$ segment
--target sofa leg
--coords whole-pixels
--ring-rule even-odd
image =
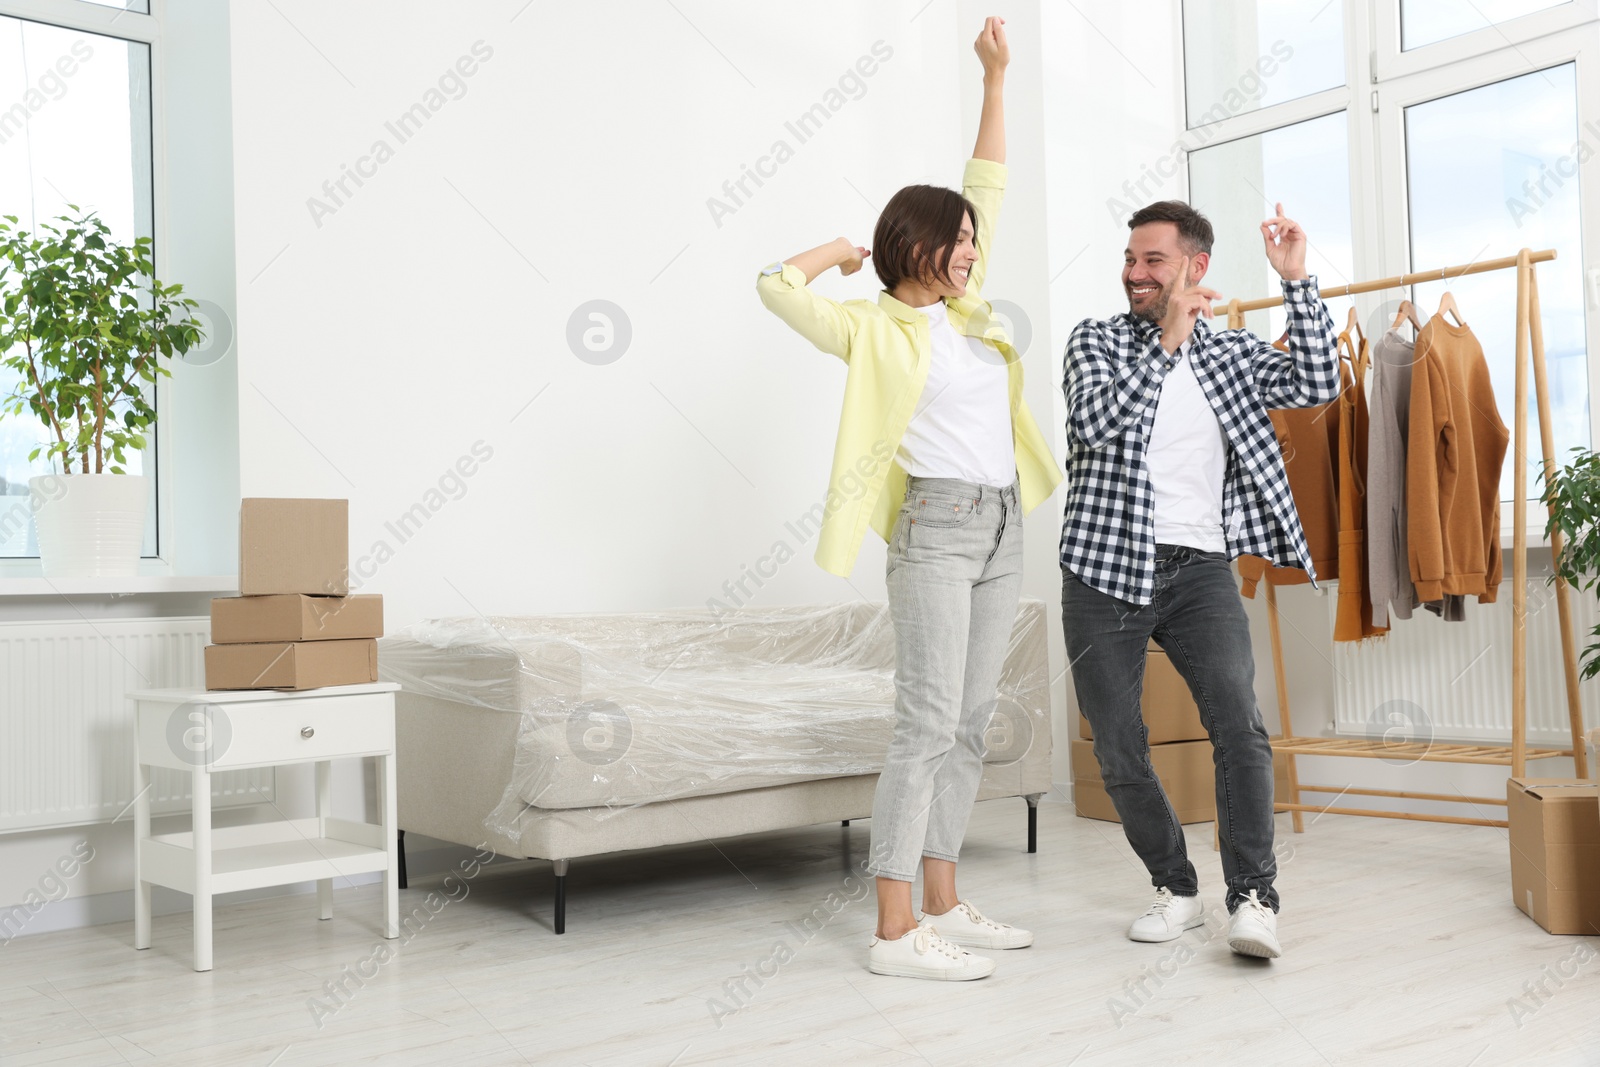
[[[408,889],[408,882],[404,841],[406,832],[402,829],[397,831],[397,840],[398,862],[397,881],[399,889]]]
[[[1029,854],[1037,853],[1037,819],[1038,805],[1042,794],[1030,794],[1025,797],[1028,805],[1028,845],[1027,850]]]
[[[553,867],[556,880],[554,907],[554,932],[559,935],[565,932],[566,878],[569,867],[569,861],[565,859],[553,860]]]

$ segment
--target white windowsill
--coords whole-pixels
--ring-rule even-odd
[[[71,595],[76,596],[120,596],[144,594],[199,593],[236,594],[238,589],[238,579],[236,575],[213,576],[166,576],[142,575],[126,577],[95,577],[49,578],[34,576],[0,577],[0,597]]]

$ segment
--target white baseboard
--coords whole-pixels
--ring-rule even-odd
[[[133,893],[130,889],[78,897],[70,897],[46,904],[28,918],[16,931],[15,938],[99,925],[133,921]],[[214,901],[217,906],[286,895],[309,894],[316,888],[313,881],[215,895]],[[152,916],[163,916],[190,912],[192,907],[190,895],[162,886],[152,886]],[[365,873],[336,880],[335,888],[374,883],[381,877],[376,873]],[[0,950],[11,939],[0,934]]]

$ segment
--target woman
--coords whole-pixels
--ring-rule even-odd
[[[984,741],[1022,587],[1022,512],[1047,499],[1062,476],[1022,398],[1022,367],[979,295],[1005,179],[1002,85],[1009,54],[1001,18],[989,18],[975,45],[984,70],[984,100],[974,157],[966,166],[963,194],[932,186],[909,186],[890,199],[875,228],[873,261],[884,288],[877,301],[834,302],[810,292],[808,284],[831,266],[853,275],[871,252],[842,238],[765,269],[757,285],[763,303],[815,346],[846,361],[849,371],[817,560],[827,571],[848,576],[868,524],[888,541],[887,588],[897,647],[895,730],[874,797],[870,869],[877,879],[878,921],[868,966],[875,973],[948,980],[985,978],[996,964],[961,948],[1020,948],[1032,943],[1029,932],[989,920],[956,893],[954,866],[983,772]],[[911,890],[919,859],[924,876],[923,921],[913,916]]]

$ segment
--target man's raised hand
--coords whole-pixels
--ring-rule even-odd
[[[1276,204],[1276,215],[1261,224],[1266,254],[1272,267],[1284,280],[1302,280],[1308,277],[1305,267],[1306,253],[1308,244],[1305,232],[1297,222],[1285,216],[1282,202]]]

